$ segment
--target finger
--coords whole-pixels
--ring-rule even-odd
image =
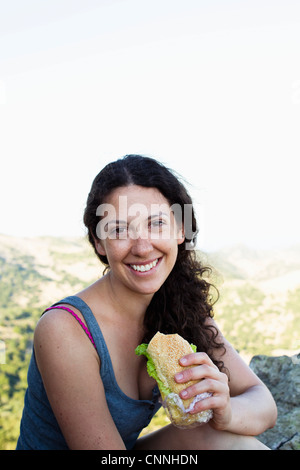
[[[183,399],[189,399],[197,395],[204,393],[211,393],[217,395],[228,394],[228,387],[226,387],[226,384],[214,379],[205,379],[201,381],[188,387],[180,392],[180,397]]]
[[[192,367],[188,367],[181,371],[181,372],[176,374],[174,378],[177,383],[184,383],[193,380],[199,381],[205,378],[209,378],[218,379],[222,373],[218,369],[207,364],[203,364],[201,365]]]
[[[186,355],[179,359],[180,364],[185,367],[190,365],[199,364],[199,365],[204,364],[208,364],[213,367],[217,368],[217,367],[206,353],[202,352],[196,352],[198,353],[193,353]]]
[[[204,399],[197,402],[189,413],[191,414],[195,414],[205,410],[219,408],[222,401],[219,397],[213,396],[212,397],[208,397]]]

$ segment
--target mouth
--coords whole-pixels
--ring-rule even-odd
[[[160,260],[159,257],[151,262],[143,264],[129,264],[130,268],[134,270],[136,272],[142,273],[151,271],[153,269],[156,267]]]

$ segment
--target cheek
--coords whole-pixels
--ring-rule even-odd
[[[107,240],[105,244],[105,253],[109,263],[111,267],[114,263],[122,261],[126,256],[130,248],[127,240],[115,240],[111,241]]]
[[[173,240],[175,239],[166,241],[163,243],[162,244],[160,248],[162,252],[164,252],[168,257],[170,261],[170,263],[175,263],[177,257],[178,251],[178,247],[177,240]]]

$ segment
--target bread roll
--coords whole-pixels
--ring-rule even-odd
[[[212,417],[212,410],[206,410],[196,414],[189,413],[193,408],[196,402],[197,402],[212,395],[208,393],[204,393],[186,400],[181,399],[179,393],[188,387],[199,382],[193,380],[183,383],[177,383],[174,379],[174,375],[186,369],[179,364],[179,359],[183,356],[194,352],[190,344],[178,334],[171,334],[167,335],[157,332],[150,342],[147,348],[147,357],[150,357],[155,366],[158,379],[157,383],[161,392],[162,402],[167,412],[172,423],[179,427],[190,427],[202,423],[207,423]]]
[[[179,363],[179,359],[183,356],[194,352],[190,344],[178,334],[166,335],[159,332],[152,338],[149,344],[147,350],[155,365],[158,376],[167,388],[171,389],[172,392],[178,394],[183,390],[198,382],[196,381],[191,381],[184,383],[177,383],[174,379],[174,375],[184,370],[184,368]],[[183,400],[186,409],[193,400],[193,399]],[[162,396],[163,400],[166,397]]]

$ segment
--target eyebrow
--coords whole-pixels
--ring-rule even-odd
[[[150,215],[148,218],[148,220],[149,220],[156,217],[165,216],[169,217],[169,214],[162,212],[158,212],[160,213]]]
[[[114,224],[118,225],[122,223],[123,224],[127,224],[127,221],[123,220],[110,220],[112,221],[108,221],[106,224],[106,226],[110,224]]]

